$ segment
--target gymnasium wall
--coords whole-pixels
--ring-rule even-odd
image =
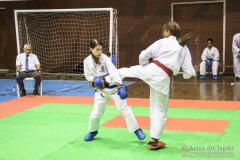
[[[14,15],[14,10],[27,9],[58,9],[81,8],[109,8],[109,7],[117,9],[118,15],[119,59],[120,67],[127,67],[138,64],[138,57],[141,51],[157,40],[162,37],[161,29],[162,25],[171,19],[171,3],[184,2],[193,2],[197,0],[114,0],[61,0],[30,0],[28,1],[8,1],[0,2],[0,69],[4,69],[15,70],[15,61],[17,52],[16,41]],[[231,50],[232,38],[234,34],[240,32],[240,13],[239,8],[240,4],[240,0],[226,0],[226,20],[225,49],[223,43],[223,7],[222,3],[205,4],[195,5],[176,5],[174,8],[174,18],[179,24],[183,32],[181,33],[193,32],[193,39],[188,43],[192,56],[194,65],[198,65],[201,61],[200,58],[202,51],[207,45],[206,38],[213,38],[215,46],[219,49],[221,56],[221,64],[224,50],[225,50],[225,65],[232,65],[232,54]],[[230,68],[228,72],[232,72],[232,68]]]

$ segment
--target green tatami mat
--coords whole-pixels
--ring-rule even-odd
[[[99,160],[177,160],[181,159],[192,160],[231,159],[236,160],[240,159],[240,151],[239,128],[240,112],[237,110],[233,111],[229,110],[219,110],[189,109],[169,108],[169,118],[187,118],[210,119],[229,120],[230,122],[224,134],[203,132],[180,132],[164,130],[161,140],[168,144],[165,149],[154,151],[148,149],[147,143],[150,139],[149,134],[149,130],[143,129],[147,136],[145,140],[139,141],[134,133],[129,133],[127,128],[111,128],[101,127],[94,141],[86,142],[83,139],[87,133],[88,121],[89,116],[92,109],[92,105],[68,104],[44,104],[25,111],[2,119],[0,119],[0,160],[88,160],[90,159]],[[101,120],[101,125],[119,115],[117,108],[113,106],[109,106]],[[149,108],[145,107],[140,107],[134,106],[132,109],[135,115],[149,117]]]

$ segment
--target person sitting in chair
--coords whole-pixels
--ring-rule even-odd
[[[16,80],[20,90],[21,96],[21,97],[26,96],[26,91],[24,87],[23,79],[27,78],[28,77],[33,77],[35,80],[35,88],[33,94],[35,95],[39,95],[38,90],[41,83],[40,73],[39,72],[41,68],[40,67],[40,63],[37,56],[36,55],[32,53],[32,48],[31,44],[25,44],[23,50],[24,48],[24,52],[22,53],[17,55],[16,62],[16,70],[18,73]]]
[[[200,64],[200,79],[204,79],[206,78],[205,73],[206,75],[206,69],[212,69],[213,77],[213,79],[217,80],[218,78],[219,57],[220,58],[219,52],[217,48],[213,46],[213,38],[212,40],[211,38],[207,40],[207,44],[208,46],[204,49],[202,54],[201,56],[202,62]]]

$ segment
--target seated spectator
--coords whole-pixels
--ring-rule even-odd
[[[16,70],[18,73],[17,77],[16,78],[17,83],[18,83],[21,94],[20,93],[21,97],[26,96],[26,91],[24,87],[23,79],[27,78],[28,77],[33,77],[35,80],[35,88],[33,94],[35,95],[39,95],[38,91],[41,81],[40,74],[39,72],[41,68],[40,69],[40,64],[38,58],[35,54],[32,53],[32,48],[31,44],[25,44],[24,47],[24,52],[20,54],[17,55],[16,62]]]
[[[218,78],[218,70],[219,64],[220,66],[219,59],[220,57],[219,52],[217,48],[213,46],[213,41],[212,39],[208,39],[207,42],[207,46],[203,51],[203,52],[201,56],[202,62],[200,64],[200,79],[204,79],[206,78],[205,73],[206,75],[206,70],[212,69],[213,77],[213,79],[217,80]]]

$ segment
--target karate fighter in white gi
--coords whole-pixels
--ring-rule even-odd
[[[193,67],[192,62],[191,56],[189,50],[185,44],[191,38],[190,34],[187,34],[181,38],[179,38],[180,34],[180,26],[175,22],[171,21],[163,25],[162,32],[164,38],[156,41],[145,50],[143,50],[139,56],[139,61],[140,65],[129,67],[131,68],[124,68],[118,69],[119,75],[123,78],[127,77],[138,78],[142,80],[150,86],[150,135],[152,139],[148,144],[151,150],[160,149],[165,147],[165,143],[159,140],[161,137],[163,129],[167,119],[168,103],[169,98],[170,76],[178,74],[181,68],[183,72],[183,78],[188,79],[192,76],[196,76],[196,73]],[[149,63],[149,58],[151,60]]]
[[[101,41],[97,39],[92,39],[90,42],[90,49],[91,53],[84,61],[84,73],[85,77],[88,81],[90,87],[95,87],[94,107],[90,115],[88,129],[89,132],[84,138],[85,141],[89,141],[93,140],[98,133],[99,128],[100,124],[100,120],[104,113],[107,105],[108,101],[112,98],[116,106],[123,116],[126,122],[127,127],[130,132],[134,132],[139,140],[143,140],[146,136],[139,127],[139,126],[131,109],[128,107],[126,99],[121,99],[118,93],[119,88],[122,84],[122,80],[118,73],[117,69],[112,62],[109,57],[104,54],[102,54],[103,50],[103,45]],[[94,81],[97,77],[99,80],[100,76],[104,81],[104,86],[100,87],[95,84],[94,85]]]
[[[232,46],[233,60],[233,64],[235,79],[238,80],[240,79],[240,33],[238,33],[234,35],[233,38]]]

